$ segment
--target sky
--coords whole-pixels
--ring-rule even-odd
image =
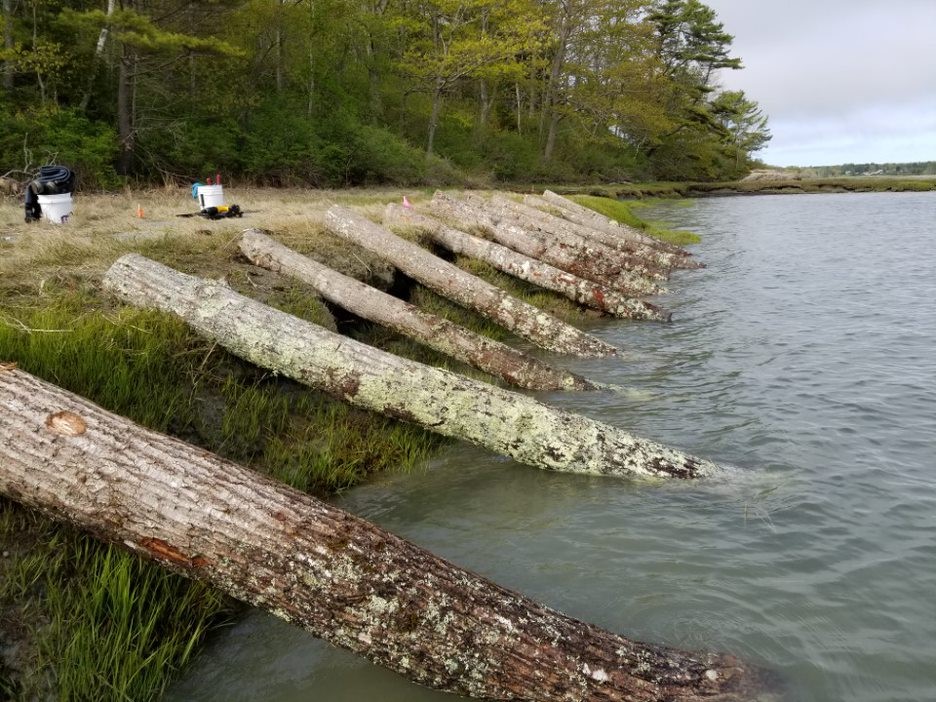
[[[732,55],[742,58],[745,69],[721,72],[722,88],[741,91],[759,103],[768,116],[773,139],[757,156],[768,164],[810,166],[876,162],[936,161],[936,0],[702,0],[716,12],[726,31],[735,36]]]

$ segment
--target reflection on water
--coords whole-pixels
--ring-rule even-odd
[[[567,612],[633,637],[684,647],[727,650],[775,669],[788,680],[795,700],[936,700],[936,523],[936,255],[931,243],[936,194],[922,193],[728,198],[697,201],[691,207],[663,208],[653,215],[704,234],[704,243],[694,248],[709,268],[677,274],[663,303],[675,311],[673,325],[601,321],[591,323],[591,331],[628,352],[624,359],[566,362],[574,370],[625,389],[619,392],[544,395],[543,399],[733,466],[724,478],[704,483],[651,485],[549,473],[523,467],[468,446],[455,446],[423,473],[383,478],[344,497],[340,504],[454,561]],[[216,638],[169,700],[327,700],[331,702],[450,700],[324,644],[258,611]]]

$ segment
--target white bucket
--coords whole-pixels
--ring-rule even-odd
[[[37,195],[37,200],[41,209],[42,217],[54,224],[63,224],[67,222],[73,210],[72,203],[72,198],[70,193],[55,195]]]
[[[217,207],[224,204],[223,189],[223,185],[198,185],[198,195],[199,207],[203,210],[210,207]]]

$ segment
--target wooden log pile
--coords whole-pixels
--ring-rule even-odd
[[[485,262],[497,269],[519,279],[560,294],[584,306],[621,318],[669,321],[670,313],[651,303],[632,297],[628,297],[619,291],[582,278],[492,241],[487,240],[449,226],[440,220],[391,203],[384,212],[384,222],[390,225],[415,227],[429,234],[433,240],[454,253],[468,256]]]
[[[655,281],[623,269],[618,265],[599,259],[596,251],[587,247],[572,246],[548,237],[538,236],[515,223],[497,218],[470,203],[442,192],[436,192],[429,207],[431,213],[445,220],[461,222],[465,227],[482,230],[494,241],[523,254],[547,263],[573,274],[619,291],[627,295],[640,296],[657,294],[664,291]]]
[[[519,387],[540,391],[596,389],[595,385],[578,375],[555,367],[494,340],[481,336],[437,316],[422,311],[417,307],[329,268],[284,246],[259,230],[249,229],[242,234],[239,246],[243,254],[253,263],[264,268],[289,275],[311,286],[325,299],[365,319],[409,337],[425,345]]]
[[[642,478],[692,478],[715,474],[717,468],[713,463],[635,436],[617,428],[576,414],[549,407],[529,397],[386,353],[235,293],[226,284],[183,274],[136,254],[127,254],[114,263],[105,276],[103,285],[126,303],[173,313],[209,339],[241,358],[323,391],[350,404],[417,424],[437,433],[469,441],[526,464],[551,470]]]
[[[615,355],[614,347],[565,323],[538,309],[509,295],[498,288],[437,257],[415,244],[402,239],[381,226],[350,210],[336,205],[327,210],[325,221],[330,231],[386,259],[403,272],[438,293],[488,318],[507,329],[551,351],[583,357],[599,357]]]
[[[0,362],[0,493],[132,550],[182,574],[205,581],[423,685],[476,698],[568,702],[747,700],[767,689],[764,673],[729,655],[692,653],[634,641],[570,618],[450,564],[365,521],[175,439],[150,432],[6,364]],[[187,275],[132,253],[117,260],[105,275],[104,286],[125,302],[174,314],[231,353],[354,405],[461,439],[542,469],[632,478],[700,478],[718,473],[715,464],[583,416],[551,407],[527,396],[388,354],[237,294],[224,283]],[[672,269],[698,266],[684,250],[657,242],[549,192],[521,203],[505,198],[455,197],[436,192],[428,215],[390,205],[384,224],[420,228],[448,250],[484,261],[513,276],[567,296],[578,303],[621,318],[669,320],[668,312],[639,298],[662,291],[659,283]],[[594,389],[594,383],[427,313],[292,251],[259,230],[246,230],[239,248],[252,263],[303,281],[330,302],[518,386],[533,390]],[[615,348],[526,304],[346,208],[334,206],[325,215],[329,230],[371,251],[417,281],[550,351],[585,357],[613,356]],[[465,228],[482,228],[493,241],[470,234]]]
[[[515,202],[501,195],[495,195],[486,200],[475,195],[467,197],[467,201],[503,221],[511,221],[542,239],[556,241],[570,247],[589,251],[589,254],[615,270],[625,270],[651,280],[663,281],[667,278],[666,267],[658,264],[653,258],[653,254],[640,256],[634,254],[629,249],[607,245],[594,236],[594,230],[564,219]]]
[[[145,429],[14,368],[11,363],[0,365],[0,493],[133,551],[183,575],[203,581],[423,685],[476,698],[549,702],[695,702],[703,700],[743,702],[766,688],[761,672],[730,655],[688,652],[632,640],[576,620],[457,567],[372,524],[198,448]]]
[[[542,199],[546,206],[558,207],[563,217],[571,221],[580,223],[599,232],[606,232],[613,236],[615,240],[620,240],[640,244],[668,252],[676,256],[676,266],[684,268],[698,268],[704,265],[692,260],[689,252],[677,246],[652,237],[634,228],[615,221],[551,191],[545,190]]]

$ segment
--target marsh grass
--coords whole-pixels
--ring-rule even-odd
[[[88,290],[46,290],[42,304],[4,308],[0,321],[0,357],[155,430],[170,433],[273,476],[301,490],[326,495],[352,486],[374,471],[409,469],[423,464],[442,440],[417,428],[350,408],[325,396],[246,364],[199,338],[179,321],[158,312],[121,308],[94,309]],[[189,658],[205,634],[231,614],[232,604],[212,589],[188,581],[140,559],[37,517],[35,521],[9,515],[24,511],[4,501],[0,532],[2,546],[27,540],[32,548],[12,551],[4,561],[4,585],[0,595],[4,611],[16,612],[14,604],[28,601],[29,614],[19,624],[33,629],[34,648],[20,683],[23,691],[43,697],[42,685],[51,685],[61,699],[157,699],[172,676]],[[38,673],[48,665],[56,671],[52,680]]]
[[[248,264],[237,251],[238,233],[248,225],[268,229],[287,245],[349,275],[383,288],[392,283],[392,270],[378,258],[325,232],[323,214],[331,202],[354,206],[378,220],[387,201],[400,201],[402,191],[273,191],[230,188],[225,191],[249,213],[243,219],[214,222],[173,216],[193,207],[185,191],[179,189],[77,197],[75,215],[68,225],[23,224],[20,203],[0,203],[0,361],[16,361],[20,367],[154,430],[174,435],[311,493],[326,496],[353,486],[374,472],[418,469],[446,440],[416,427],[356,409],[243,361],[201,338],[173,316],[123,306],[101,289],[101,276],[117,257],[133,250],[185,272],[226,280],[233,290],[334,330],[338,326],[328,307],[306,286]],[[179,669],[193,656],[206,634],[235,615],[237,605],[206,586],[188,580],[0,498],[0,573],[0,638],[13,639],[18,655],[0,659],[0,698],[156,700]],[[513,279],[480,262],[456,256],[456,264],[518,297],[571,321],[581,319],[582,310],[564,298]],[[487,376],[388,331],[359,322],[344,330],[358,339],[401,355],[491,381]],[[489,337],[505,339],[508,332],[416,284],[409,300]],[[431,196],[431,191],[407,191],[414,204]],[[134,217],[138,203],[144,208],[144,219]]]
[[[628,201],[623,201],[606,197],[601,197],[590,195],[571,196],[572,200],[617,221],[644,232],[649,235],[673,244],[682,245],[697,243],[702,240],[698,235],[688,231],[670,230],[664,228],[655,223],[643,220],[633,212],[635,203]]]
[[[225,279],[235,290],[335,330],[335,319],[310,289],[252,266],[239,258],[235,243],[243,226],[272,228],[280,239],[345,273],[380,284],[388,279],[388,268],[375,258],[328,235],[320,224],[327,203],[340,200],[378,214],[390,196],[382,193],[258,193],[256,199],[265,216],[218,222],[171,218],[180,208],[178,192],[81,197],[75,219],[68,226],[21,225],[19,204],[0,203],[0,224],[9,240],[0,251],[0,358],[157,431],[166,432],[275,477],[299,489],[324,496],[348,488],[375,471],[408,470],[422,466],[443,440],[418,428],[348,407],[326,396],[241,361],[198,336],[170,315],[124,307],[100,289],[101,275],[119,255],[134,250],[184,271]],[[229,620],[237,605],[214,591],[0,498],[0,591],[0,638],[4,648],[18,653],[0,657],[0,699],[156,700],[174,675],[194,654],[207,632]],[[133,218],[137,200],[144,206],[145,220]]]

